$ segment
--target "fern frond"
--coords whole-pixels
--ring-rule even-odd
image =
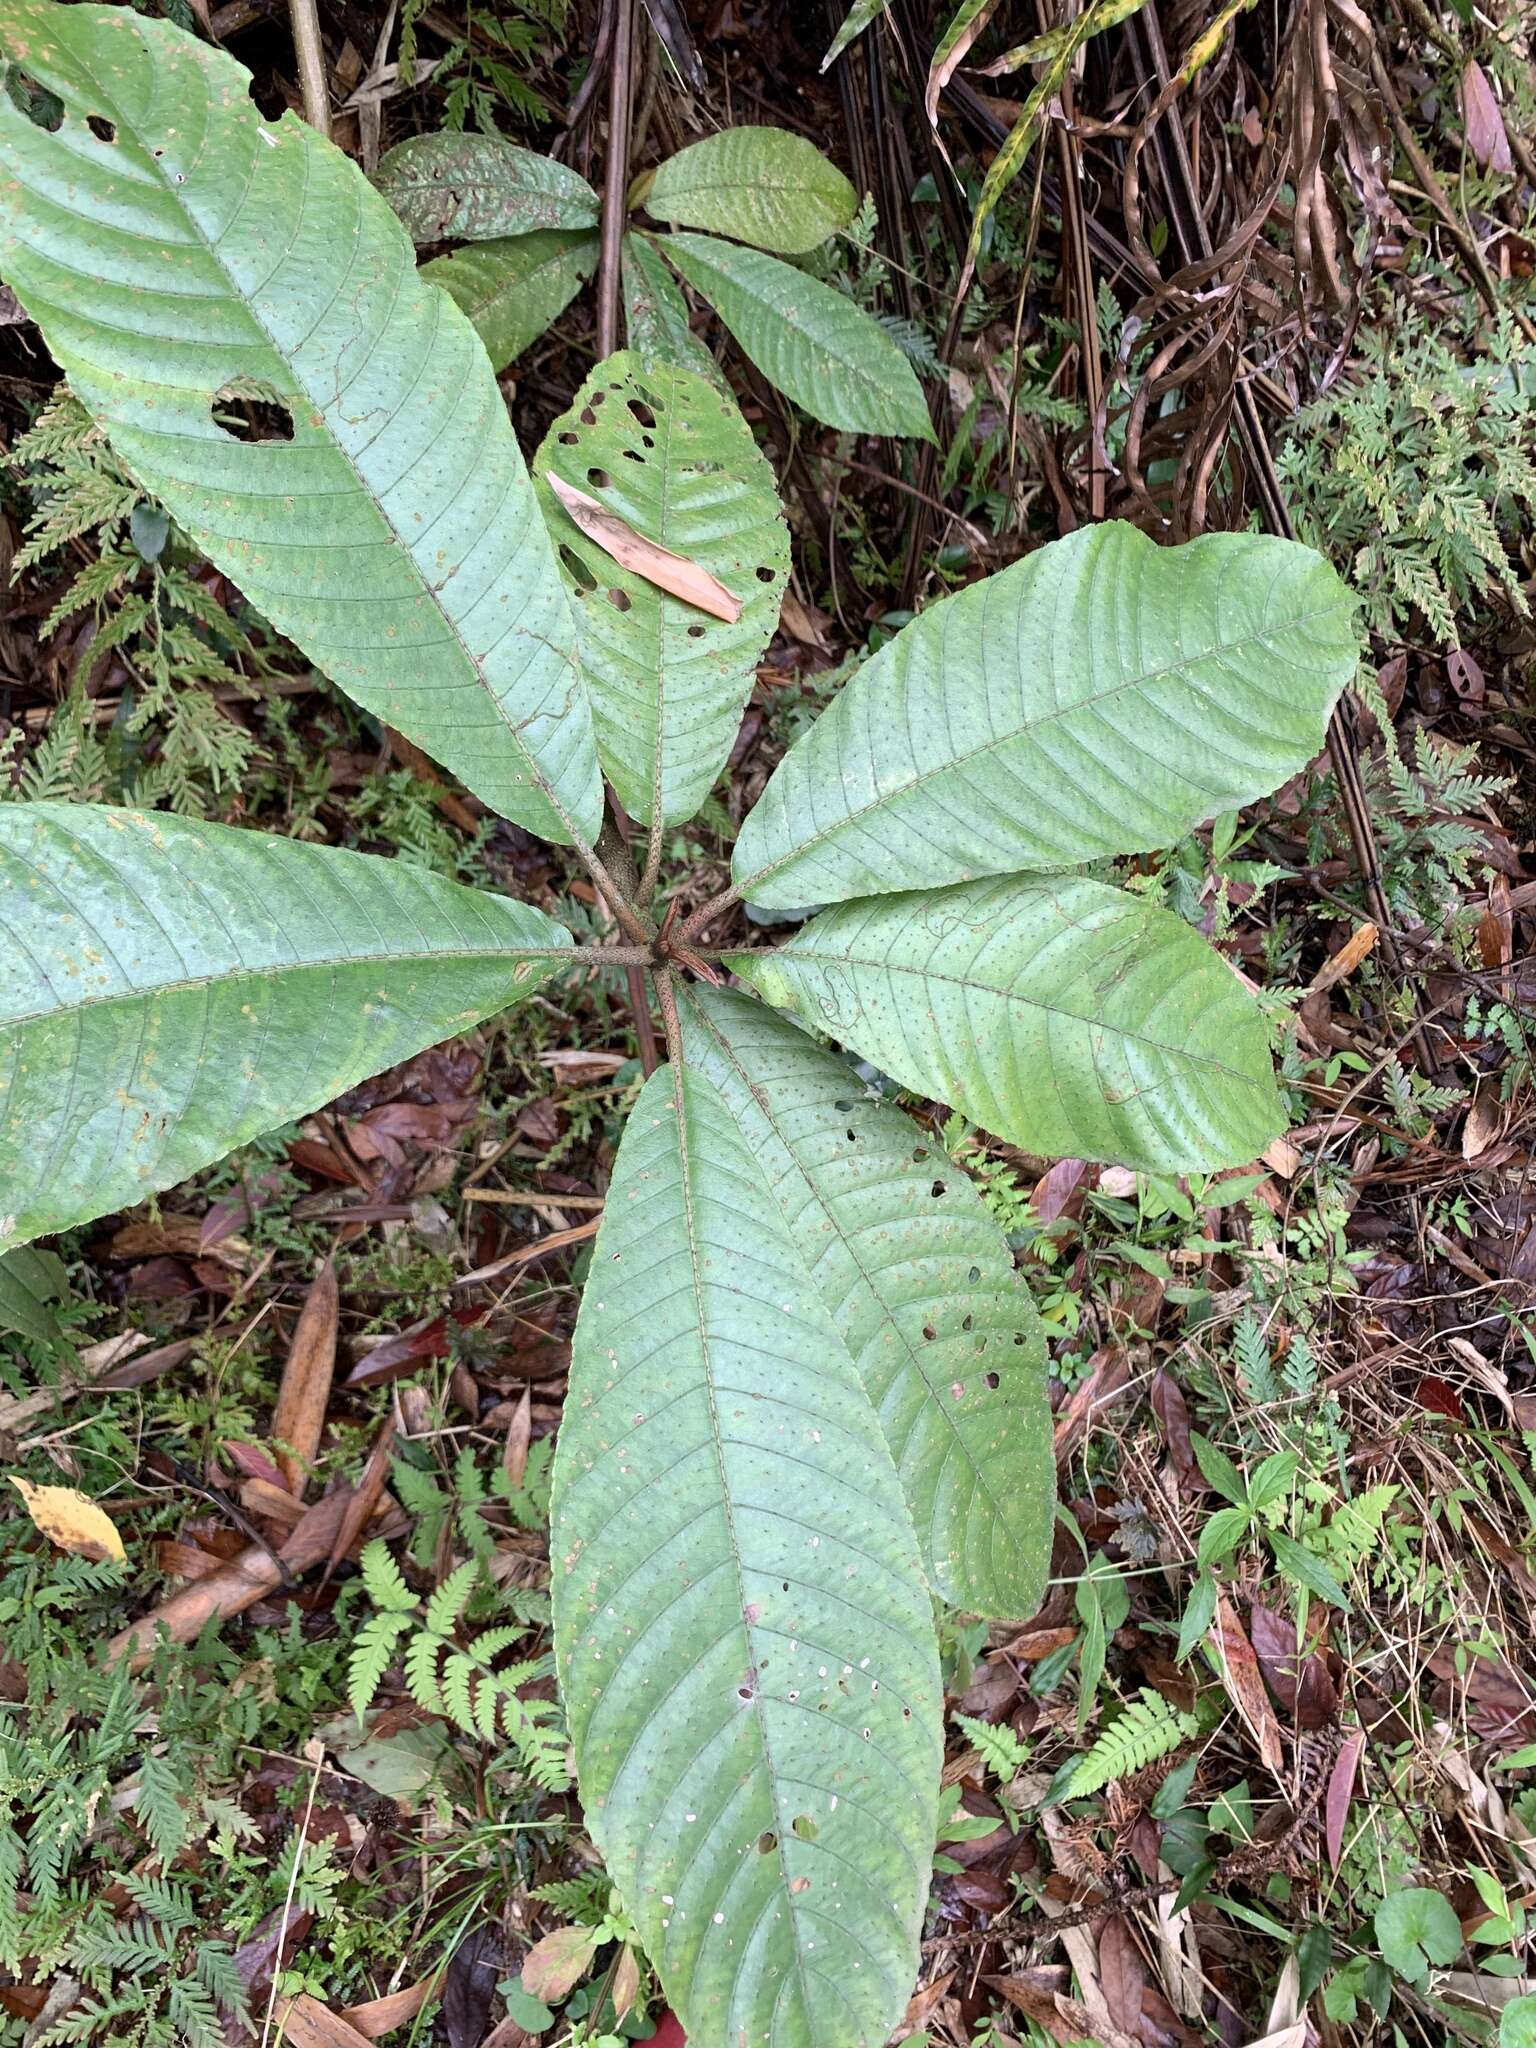
[[[431,1596],[426,1609],[425,1626],[429,1632],[445,1638],[451,1635],[469,1601],[479,1574],[479,1560],[471,1559],[456,1569]]]
[[[361,1724],[394,1655],[399,1638],[412,1626],[412,1615],[397,1611],[385,1611],[369,1617],[355,1636],[348,1658],[348,1701]]]
[[[364,1547],[359,1560],[361,1578],[370,1600],[376,1608],[390,1612],[406,1612],[416,1609],[416,1597],[404,1580],[399,1568],[387,1547],[381,1540],[375,1539]]]
[[[1068,1797],[1085,1796],[1140,1770],[1193,1737],[1199,1730],[1194,1717],[1179,1712],[1154,1690],[1143,1687],[1137,1698],[1127,1702],[1122,1713],[1104,1730],[1076,1766],[1068,1786]]]

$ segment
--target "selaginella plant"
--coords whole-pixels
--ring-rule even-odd
[[[679,276],[711,305],[748,360],[771,382],[823,424],[866,434],[932,438],[927,408],[913,367],[881,325],[850,298],[781,259],[810,253],[855,219],[859,199],[848,179],[805,138],[774,127],[743,127],[707,136],[636,179],[627,198],[633,222],[621,245],[623,297],[628,346],[643,365],[682,367],[716,381],[715,361],[691,329]],[[569,167],[493,136],[435,132],[404,141],[382,158],[375,180],[419,244],[461,241],[467,246],[427,261],[423,272],[445,288],[472,321],[499,372],[557,318],[598,266],[600,200],[590,185]],[[643,211],[672,227],[668,234],[642,227],[636,217]]]
[[[0,1249],[19,1247],[177,1183],[258,1132],[311,1111],[366,1075],[520,1002],[555,972],[643,969],[664,1023],[668,1060],[639,1093],[613,1174],[579,1318],[554,1478],[551,1549],[557,1664],[587,1823],[697,2048],[874,2048],[901,2014],[915,1969],[938,1810],[942,1702],[932,1597],[985,1617],[1028,1618],[1046,1575],[1054,1494],[1041,1335],[1006,1246],[974,1189],[925,1129],[858,1081],[833,1042],[1018,1146],[1168,1172],[1249,1162],[1284,1122],[1260,1009],[1227,963],[1181,920],[1088,870],[1157,847],[1273,788],[1309,761],[1357,657],[1348,595],[1303,546],[1229,534],[1166,550],[1121,524],[1077,532],[927,610],[871,658],[779,766],[737,840],[730,889],[670,923],[651,908],[665,830],[694,813],[721,771],[785,582],[787,542],[769,474],[733,404],[687,368],[618,355],[599,365],[526,474],[486,352],[353,165],[289,114],[269,125],[227,56],[133,11],[5,0],[0,268],[126,467],[263,614],[364,707],[433,755],[496,813],[573,850],[613,911],[619,942],[583,948],[539,909],[390,860],[162,815],[47,802],[0,805]],[[718,619],[619,565],[567,519],[551,475],[718,580],[740,610]],[[739,900],[806,916],[785,944],[703,957],[709,929]],[[639,880],[604,816],[604,778],[644,833]]]

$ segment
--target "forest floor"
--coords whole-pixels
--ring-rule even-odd
[[[781,482],[796,550],[791,588],[715,806],[667,846],[667,882],[687,910],[723,884],[730,836],[776,761],[856,658],[928,601],[1089,520],[1123,516],[1166,538],[1290,519],[1360,590],[1368,636],[1359,687],[1317,763],[1273,798],[1133,867],[1137,884],[1216,938],[1270,1002],[1292,1127],[1249,1171],[1179,1181],[1011,1151],[927,1102],[897,1096],[976,1176],[1048,1326],[1061,1518],[1047,1604],[1009,1626],[945,1620],[948,1818],[905,2039],[962,2048],[1089,2039],[1112,2044],[1498,2041],[1503,2007],[1536,1989],[1536,1092],[1532,1069],[1536,912],[1536,82],[1519,5],[1151,5],[1090,45],[1038,148],[997,209],[960,311],[954,293],[974,200],[1031,77],[980,66],[1049,23],[1050,8],[1000,10],[927,117],[921,91],[942,20],[895,0],[824,75],[833,15],[699,0],[668,31],[696,47],[701,87],[687,88],[641,16],[632,170],[731,120],[776,122],[829,147],[873,204],[822,270],[900,329],[936,410],[939,450],[833,434],[792,413],[701,317]],[[598,1867],[557,1742],[485,1742],[384,1675],[362,1731],[348,1708],[348,1649],[393,1582],[355,1567],[365,1525],[422,1597],[471,1557],[527,1635],[528,1701],[549,1701],[546,1506],[575,1306],[641,1054],[624,992],[570,975],[510,1017],[410,1061],[160,1199],[62,1238],[70,1345],[0,1340],[0,1463],[36,1483],[78,1485],[113,1518],[126,1565],[65,1556],[0,1505],[0,1902],[23,1920],[35,1968],[0,1985],[0,2045],[21,2048],[80,1994],[70,1943],[120,1943],[114,1999],[57,2039],[134,2042],[262,2035],[279,2011],[299,2048],[433,2040],[464,2048],[648,2037],[663,2016],[651,1986],[614,2016],[627,1924]],[[269,636],[214,570],[155,555],[106,601],[54,617],[62,592],[100,556],[111,462],[64,432],[0,477],[0,550],[25,552],[0,620],[0,794],[115,798],[134,790],[208,816],[403,856],[539,903],[580,934],[602,926],[580,870],[454,790]],[[412,88],[375,62],[382,14],[318,0],[336,140],[371,167],[381,142],[477,117],[602,179],[607,91],[581,89],[598,24],[561,0],[406,11],[430,75]],[[568,403],[594,359],[591,295],[574,302],[503,380],[525,450]],[[299,67],[277,0],[192,8],[251,71],[267,108],[300,104]],[[0,298],[0,432],[14,449],[54,386],[35,332]],[[560,1926],[591,1928],[586,1975],[552,2011],[518,1982],[529,1945]],[[110,1634],[162,1620],[172,1635],[83,1706],[72,1676]],[[156,638],[165,577],[193,583],[228,626]],[[277,1451],[279,1403],[317,1425],[298,1486]],[[1066,1765],[1096,1755],[1101,1796],[1043,1805]],[[253,1551],[274,1563],[256,1600],[230,1601],[228,1565]],[[1536,2040],[1528,2006],[1503,2023],[1504,2048]],[[34,1852],[27,1892],[4,1897],[23,1842]],[[130,1904],[157,1930],[137,1947],[120,1930]]]

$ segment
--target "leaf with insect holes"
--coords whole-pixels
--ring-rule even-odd
[[[1261,1011],[1219,955],[1177,915],[1102,883],[1065,876],[1054,878],[1006,877],[933,892],[865,899],[823,912],[773,952],[729,955],[728,964],[770,1002],[839,1039],[885,1072],[1033,1153],[1124,1163],[1153,1171],[1205,1170],[1252,1160],[1284,1124]]]
[[[66,1336],[54,1306],[69,1297],[67,1274],[62,1260],[52,1252],[25,1247],[0,1255],[0,1329],[40,1342],[60,1342]]]
[[[475,328],[494,368],[501,373],[557,319],[597,267],[599,243],[592,231],[552,229],[535,231],[512,238],[478,242],[423,265],[421,275],[447,292]]]
[[[66,803],[0,804],[0,953],[12,964],[0,983],[0,1248],[131,1205],[201,1169],[248,1139],[320,1107],[359,1081],[525,999],[557,969],[570,937],[539,910],[396,861],[182,819]]]
[[[930,1605],[896,1473],[854,1366],[803,1266],[755,1157],[718,1092],[698,1072],[661,1069],[642,1090],[621,1143],[574,1340],[569,1390],[556,1455],[551,1547],[557,1659],[587,1822],[694,2048],[804,2048],[884,2041],[910,1993],[935,1834],[941,1756],[940,1685]]]
[[[761,1004],[734,993],[690,988],[679,1001],[686,1058],[721,1091],[775,1195],[780,1212],[863,1378],[891,1448],[934,1588],[948,1601],[973,1613],[1024,1620],[1037,1610],[1044,1592],[1055,1500],[1043,1333],[1005,1240],[970,1181],[931,1137],[893,1107],[872,1100],[843,1062]]]
[[[603,807],[570,610],[498,386],[470,325],[416,270],[409,236],[357,167],[293,114],[268,124],[251,99],[249,75],[222,51],[132,9],[11,0],[0,17],[0,51],[63,105],[57,128],[38,126],[8,94],[0,94],[0,269],[127,468],[264,616],[358,702],[433,755],[503,816],[559,842],[596,835]]]
[[[718,132],[683,148],[658,167],[642,201],[649,214],[676,227],[703,229],[787,255],[806,254],[854,220],[859,197],[845,176],[807,139],[780,128],[748,126]]]
[[[1329,714],[1359,660],[1349,592],[1322,558],[1300,544],[1254,535],[1211,535],[1178,548],[1161,548],[1129,525],[1113,523],[1086,528],[930,607],[870,658],[780,764],[742,828],[733,857],[733,879],[750,902],[785,909],[1023,870],[1052,870],[1172,844],[1204,819],[1263,795],[1303,768],[1322,746]]]
[[[418,244],[449,240],[481,241],[527,234],[535,230],[596,228],[601,213],[598,195],[579,174],[549,156],[517,147],[498,136],[452,132],[412,136],[387,152],[379,161],[373,180]]]
[[[727,761],[760,658],[774,630],[788,573],[789,543],[773,477],[733,399],[684,369],[642,364],[624,351],[601,363],[548,434],[534,462],[538,490],[582,616],[582,659],[604,768],[628,814],[640,821],[682,822],[696,813]],[[570,488],[601,493],[601,512],[622,529],[601,540],[569,501]],[[730,604],[736,617],[711,616]]]
[[[699,234],[675,233],[657,239],[667,259],[714,308],[749,360],[768,380],[823,424],[853,432],[933,440],[933,434],[922,390],[912,366],[876,321],[845,295],[768,254]]]

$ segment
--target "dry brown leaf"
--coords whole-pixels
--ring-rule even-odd
[[[338,1290],[333,1265],[328,1258],[321,1266],[310,1289],[296,1325],[282,1379],[272,1423],[276,1460],[290,1491],[296,1496],[303,1493],[308,1468],[313,1462],[320,1443],[335,1365],[339,1312]]]
[[[410,2021],[429,2001],[437,1996],[442,1975],[438,1971],[399,1991],[346,2009],[340,2017],[357,2032],[371,2041],[376,2040]]]
[[[351,2025],[309,1994],[300,1994],[292,2000],[282,2015],[280,2024],[283,2037],[295,2048],[370,2048],[370,2038]]]
[[[1280,1730],[1253,1647],[1227,1594],[1218,1592],[1214,1621],[1208,1639],[1218,1651],[1222,1680],[1236,1710],[1256,1740],[1263,1763],[1272,1773],[1279,1775],[1284,1765]]]
[[[742,612],[742,601],[732,595],[720,581],[699,564],[674,553],[637,533],[626,521],[551,471],[545,471],[546,482],[580,530],[627,570],[709,615],[734,624]]]
[[[611,1988],[611,1995],[616,2018],[623,2018],[632,2005],[639,1989],[639,1966],[633,1950],[627,1943],[620,1953]]]
[[[1480,165],[1499,173],[1507,174],[1513,171],[1513,159],[1501,109],[1483,68],[1474,61],[1467,64],[1461,79],[1461,96],[1468,147]]]
[[[521,1487],[526,1471],[531,1439],[531,1388],[525,1387],[509,1421],[503,1449],[503,1466],[508,1479],[514,1488]]]
[[[96,1561],[125,1559],[124,1544],[111,1518],[82,1492],[72,1488],[35,1485],[21,1477],[13,1476],[12,1482],[21,1495],[34,1526],[60,1549]]]
[[[554,1930],[536,1943],[524,1959],[520,1979],[523,1990],[547,2003],[557,2003],[569,1993],[584,1974],[595,1952],[599,1939],[597,1931],[590,1928],[568,1926]]]
[[[1379,934],[1377,924],[1367,921],[1360,925],[1335,955],[1325,963],[1309,985],[1309,992],[1314,994],[1324,992],[1354,972],[1375,947]]]

